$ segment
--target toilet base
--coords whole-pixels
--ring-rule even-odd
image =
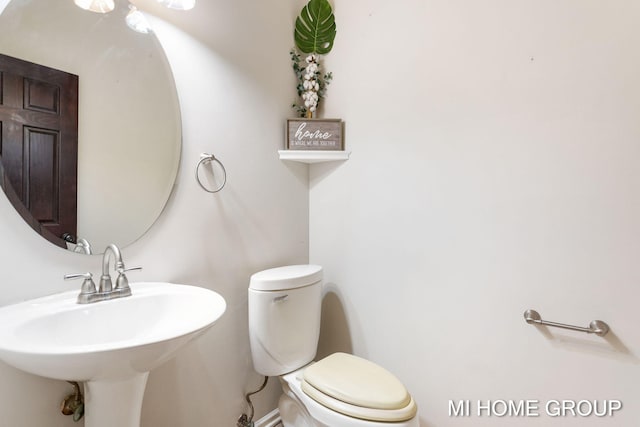
[[[281,420],[284,427],[320,427],[301,404],[286,394],[283,394],[279,400],[278,408]]]

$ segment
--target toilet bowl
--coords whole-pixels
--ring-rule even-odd
[[[392,376],[393,381],[378,376],[379,372],[374,373],[369,369],[378,370],[390,374],[371,362],[344,353],[335,353],[317,363],[280,377],[284,393],[279,402],[279,410],[285,426],[310,427],[418,427],[417,406],[402,384]],[[325,384],[320,384],[318,389],[307,382],[307,373],[325,362],[330,362],[326,368],[328,376]],[[340,381],[337,376],[333,378],[330,372],[335,369],[336,375],[343,375],[347,369],[351,371]],[[359,362],[366,366],[362,369],[358,368],[351,370]]]
[[[345,353],[335,353],[313,363],[317,348],[320,324],[322,268],[316,265],[298,265],[275,268],[254,274],[251,278],[249,290],[249,326],[252,358],[256,371],[266,376],[278,376],[283,389],[279,404],[279,412],[285,427],[418,427],[417,406],[402,383],[387,370],[368,360]]]

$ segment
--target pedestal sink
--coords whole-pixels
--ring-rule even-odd
[[[149,371],[172,358],[179,349],[213,325],[226,309],[226,303],[220,295],[208,289],[192,286],[155,282],[131,284],[133,296],[88,304],[76,304],[77,291],[65,292],[0,308],[0,359],[10,365],[27,372],[49,378],[85,382],[85,427],[139,427],[143,395]]]

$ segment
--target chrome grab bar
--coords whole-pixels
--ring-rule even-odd
[[[542,320],[540,315],[537,311],[529,309],[524,312],[524,318],[528,324],[537,324],[555,327],[577,331],[583,332],[591,334],[592,333],[602,337],[608,333],[610,329],[606,323],[600,320],[595,320],[589,323],[589,327],[582,327],[553,322]]]

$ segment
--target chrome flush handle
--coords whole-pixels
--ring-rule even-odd
[[[273,298],[273,303],[280,303],[284,302],[288,299],[289,295],[287,294]]]

